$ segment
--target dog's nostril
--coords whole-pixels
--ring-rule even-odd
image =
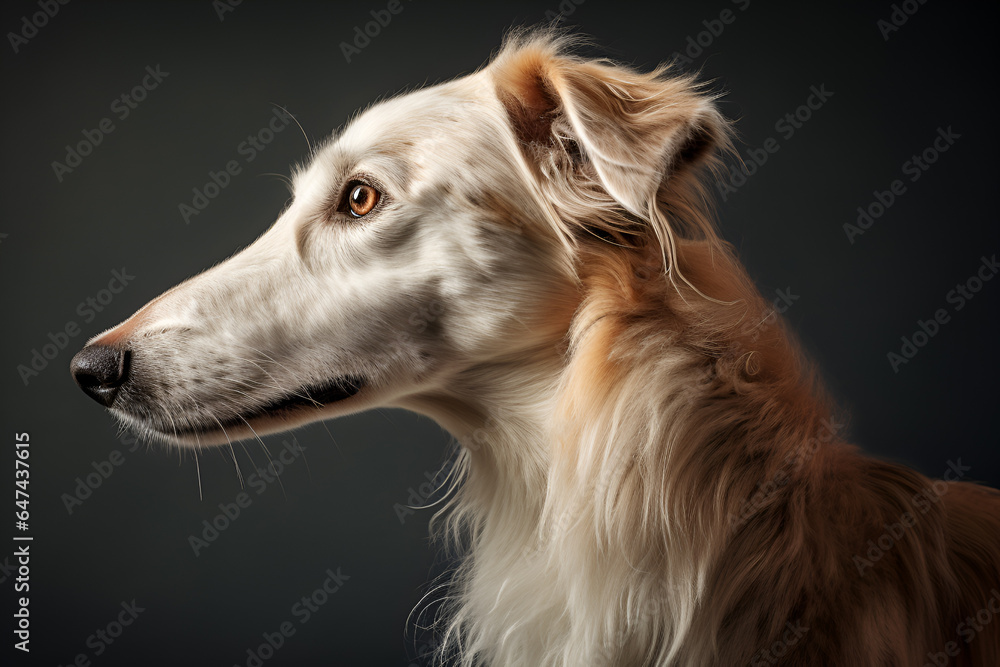
[[[91,345],[84,348],[74,356],[71,362],[71,372],[78,385],[95,400],[106,407],[111,407],[120,387],[127,379],[130,354],[128,350],[104,345]]]

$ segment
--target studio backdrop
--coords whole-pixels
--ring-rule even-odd
[[[403,0],[339,3],[209,1],[124,3],[17,0],[2,8],[4,86],[0,242],[4,541],[0,549],[4,665],[422,665],[435,637],[423,630],[433,612],[431,582],[451,564],[427,540],[432,509],[410,509],[433,502],[453,439],[428,419],[400,411],[377,410],[195,455],[135,439],[74,385],[68,362],[87,339],[118,323],[166,289],[230,256],[269,228],[290,198],[285,179],[314,145],[377,100],[473,71],[489,60],[510,27],[556,22],[592,37],[586,55],[607,56],[647,70],[666,60],[708,82],[738,132],[738,156],[715,188],[720,229],[815,360],[844,415],[835,427],[872,455],[907,463],[933,478],[958,469],[965,478],[1000,486],[997,425],[999,254],[994,19],[984,7],[941,2],[779,3],[748,0],[635,4],[597,0],[506,3],[439,3]]]

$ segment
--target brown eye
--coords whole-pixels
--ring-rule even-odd
[[[348,200],[347,202],[351,215],[355,217],[361,217],[372,211],[377,204],[380,198],[380,194],[374,187],[358,181],[354,181],[348,185]]]

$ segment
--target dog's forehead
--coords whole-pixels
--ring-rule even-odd
[[[406,93],[378,102],[367,109],[345,127],[324,150],[328,159],[350,161],[382,156],[400,159],[432,158],[442,150],[448,153],[467,145],[476,133],[482,133],[482,124],[476,120],[489,112],[491,91],[476,74],[459,79]]]
[[[473,75],[395,96],[373,105],[357,117],[345,130],[340,141],[347,146],[361,148],[373,139],[406,141],[415,142],[467,120],[483,110],[488,91],[482,84],[481,77]]]
[[[442,178],[458,178],[463,171],[457,167],[481,159],[504,143],[498,135],[504,131],[504,117],[491,82],[484,71],[454,80],[406,93],[373,104],[327,141],[306,168],[297,171],[294,178],[297,193],[304,196],[313,193],[315,197],[342,186],[346,179],[368,175],[399,191],[408,191],[417,183],[424,185]]]

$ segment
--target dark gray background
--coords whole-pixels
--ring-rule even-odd
[[[116,323],[171,285],[224,258],[266,229],[289,196],[279,177],[308,150],[297,127],[284,131],[187,226],[177,208],[264,125],[277,103],[294,113],[311,139],[319,139],[378,97],[471,71],[488,59],[508,26],[541,22],[559,3],[409,4],[348,64],[339,47],[387,3],[243,3],[221,21],[208,0],[194,3],[69,3],[15,54],[5,38],[2,209],[0,260],[4,300],[2,342],[5,499],[12,496],[14,431],[31,432],[33,660],[17,664],[68,664],[83,651],[98,665],[246,665],[247,650],[292,616],[291,605],[321,584],[327,567],[351,578],[265,665],[408,665],[421,641],[406,618],[438,567],[426,539],[427,510],[400,522],[393,509],[441,465],[450,438],[428,420],[401,412],[377,411],[298,431],[308,462],[297,461],[231,525],[196,558],[187,539],[240,491],[231,459],[220,450],[201,457],[202,501],[193,457],[156,447],[127,452],[110,418],[74,386],[67,369],[72,354],[88,337]],[[1000,281],[990,282],[896,374],[885,356],[946,302],[946,294],[1000,248],[996,222],[995,18],[953,3],[927,2],[886,42],[876,24],[893,12],[890,3],[752,3],[744,12],[732,3],[656,3],[654,8],[588,0],[566,17],[601,44],[603,53],[647,68],[669,57],[728,6],[737,16],[693,63],[726,94],[722,110],[738,122],[744,156],[774,135],[782,148],[720,208],[721,225],[766,295],[785,288],[800,297],[785,314],[815,357],[836,399],[851,415],[851,436],[863,449],[939,477],[959,457],[974,478],[1000,485],[996,422]],[[842,226],[901,174],[902,163],[931,144],[940,126],[962,136],[866,233],[850,245]],[[112,102],[158,64],[170,75],[71,173],[58,183],[50,164],[107,115]],[[71,319],[83,331],[26,387],[15,370]],[[115,449],[124,450],[124,463],[70,516],[61,497]],[[98,658],[87,645],[87,636],[115,619],[120,603],[133,600],[146,611]],[[788,140],[773,125],[822,84],[835,95]],[[98,293],[121,266],[136,277],[90,324],[83,321],[76,304]],[[0,23],[4,33],[21,29],[21,17],[39,11],[35,2],[6,2]],[[0,571],[6,610],[13,610],[12,575]],[[258,466],[266,460],[259,446],[247,445]],[[5,610],[1,636],[10,638],[11,618]],[[248,474],[254,464],[240,451],[240,464]],[[10,541],[0,552],[9,567]],[[284,437],[267,438],[273,452]]]

